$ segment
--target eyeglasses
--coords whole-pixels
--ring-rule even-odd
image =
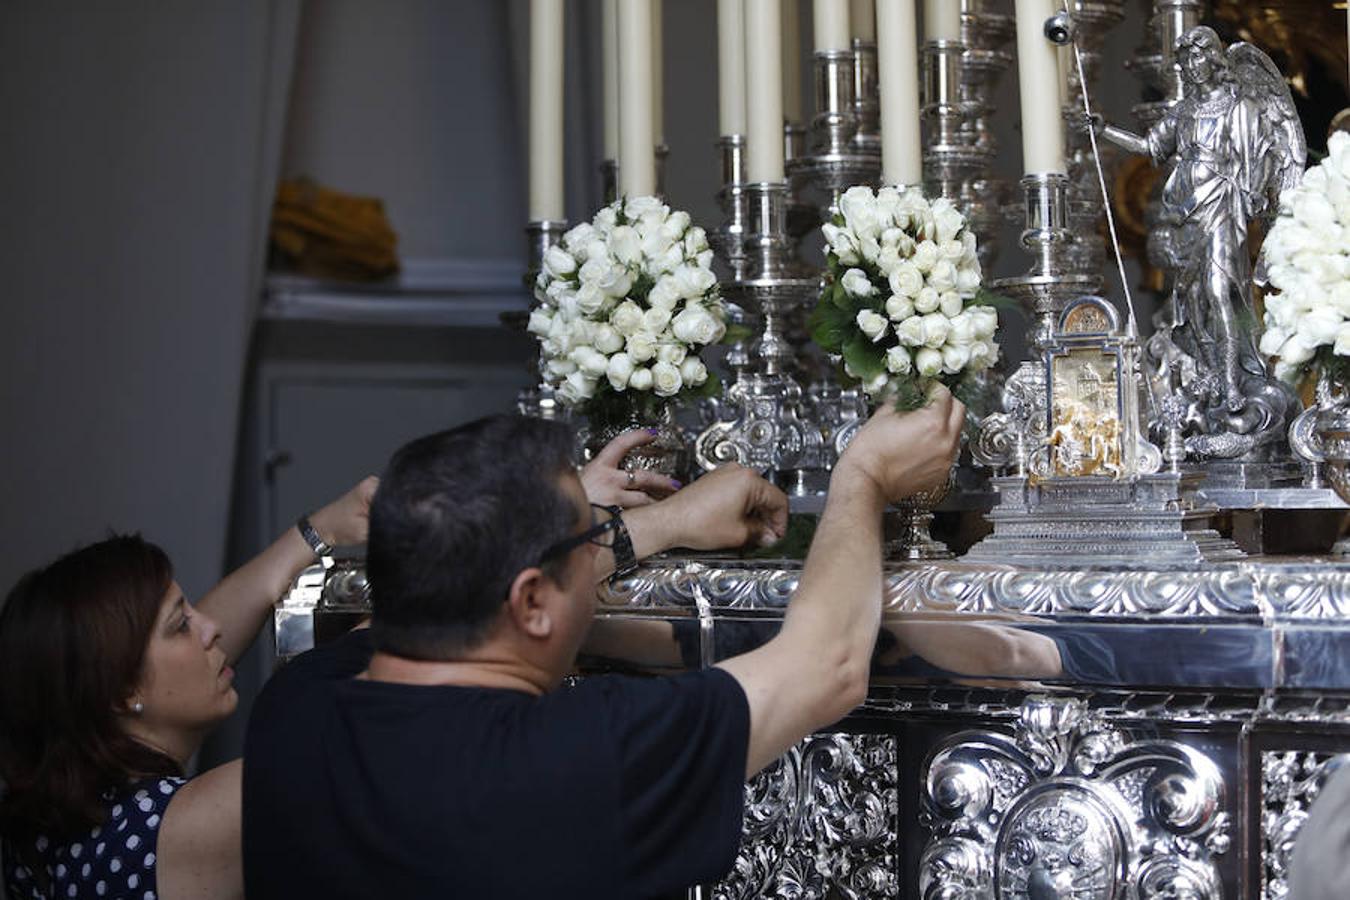
[[[592,526],[585,531],[557,542],[544,551],[540,559],[540,565],[553,558],[564,555],[584,543],[591,543],[601,547],[612,547],[614,542],[613,532],[619,523],[618,508],[591,503]]]

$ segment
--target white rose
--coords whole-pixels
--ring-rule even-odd
[[[691,300],[696,300],[701,298],[712,288],[716,285],[716,276],[707,268],[696,265],[683,265],[672,272],[672,277],[681,297]]]
[[[914,367],[922,377],[934,377],[943,371],[943,356],[941,352],[928,346],[917,351],[914,360]]]
[[[558,389],[559,395],[563,401],[569,404],[575,404],[589,399],[594,395],[597,380],[578,371],[569,374]]]
[[[957,374],[966,366],[970,358],[971,353],[969,345],[960,345],[946,344],[941,349],[943,364],[943,371],[949,374]]]
[[[870,396],[876,397],[880,395],[885,391],[889,384],[890,379],[887,373],[882,372],[862,384],[863,390]]]
[[[660,229],[663,234],[673,241],[681,241],[691,223],[691,218],[687,212],[682,210],[673,212],[662,224]]]
[[[636,390],[645,391],[651,389],[654,381],[652,371],[647,368],[639,367],[634,369],[630,376],[629,383],[629,387]]]
[[[937,244],[930,240],[925,239],[916,244],[911,260],[921,273],[925,274],[929,273],[940,258]]]
[[[924,286],[924,279],[922,274],[912,261],[902,259],[891,272],[888,279],[893,294],[914,298]]]
[[[688,357],[679,364],[680,374],[685,384],[692,387],[696,387],[704,383],[708,377],[708,371],[704,363],[697,357]]]
[[[555,316],[550,324],[547,338],[560,348],[560,352],[565,353],[571,350],[574,345],[572,341],[573,327],[562,315]]]
[[[972,264],[963,264],[957,268],[956,279],[956,289],[965,296],[972,296],[979,291],[982,279],[980,265],[976,262]]]
[[[625,337],[631,336],[641,328],[643,320],[643,312],[639,306],[630,299],[619,304],[610,314],[610,324],[617,332]]]
[[[1336,211],[1328,199],[1320,193],[1309,191],[1297,191],[1292,206],[1293,215],[1306,226],[1316,230],[1328,228],[1336,223]]]
[[[1346,321],[1336,310],[1323,307],[1311,311],[1305,314],[1298,323],[1297,333],[1305,342],[1313,346],[1333,344],[1340,328]]]
[[[1350,322],[1340,328],[1337,334],[1333,348],[1333,352],[1337,355],[1350,356]]]
[[[950,332],[950,320],[939,313],[932,313],[919,317],[923,329],[923,344],[934,349],[940,347],[945,343]]]
[[[941,293],[955,290],[957,283],[957,269],[951,261],[943,259],[934,264],[928,275],[927,282],[929,286]]]
[[[669,210],[658,197],[646,195],[627,199],[624,208],[624,215],[631,220],[635,220],[650,214],[663,214]]]
[[[549,247],[544,253],[542,270],[554,278],[562,278],[577,270],[577,263],[575,258],[560,246],[555,245]]]
[[[553,317],[549,312],[543,309],[533,309],[530,314],[527,326],[527,331],[538,336],[547,336],[550,329]]]
[[[634,276],[622,265],[610,265],[597,283],[601,290],[608,296],[617,298],[626,296],[633,284]]]
[[[558,381],[579,370],[577,364],[569,359],[559,357],[547,361],[545,365],[545,370],[548,377],[552,380]]]
[[[599,284],[610,270],[612,263],[607,253],[589,256],[579,269],[578,276],[582,284]]]
[[[1291,336],[1288,331],[1278,326],[1269,324],[1270,317],[1266,316],[1268,326],[1260,338],[1259,347],[1260,352],[1268,356],[1278,355],[1282,346]],[[1271,298],[1266,298],[1268,303]]]
[[[655,358],[657,344],[654,336],[648,332],[640,330],[628,336],[625,349],[634,363],[643,363]]]
[[[1315,350],[1314,346],[1305,342],[1300,336],[1294,335],[1281,348],[1279,354],[1282,363],[1288,366],[1298,366],[1312,358]]]
[[[620,352],[612,355],[607,363],[606,375],[612,387],[617,391],[622,391],[626,389],[634,369],[633,360],[625,353]]]
[[[681,297],[680,288],[674,276],[668,274],[660,277],[649,291],[647,299],[651,307],[660,309],[673,310]]]
[[[894,217],[901,205],[901,193],[893,186],[884,186],[877,191],[875,202],[876,208],[881,218],[894,221]]]
[[[704,345],[716,342],[725,332],[725,326],[700,304],[691,303],[674,318],[671,327],[676,338],[687,343]]]
[[[683,242],[686,255],[692,257],[708,249],[706,233],[702,227],[694,226],[686,232]]]
[[[937,241],[941,243],[955,239],[959,239],[958,235],[965,224],[964,217],[951,201],[944,198],[936,198],[931,205],[937,233]]]
[[[856,268],[851,268],[846,271],[841,279],[841,285],[849,295],[857,297],[866,297],[875,294],[877,290],[864,271]]]
[[[679,247],[681,258],[683,251],[682,245],[668,237],[659,228],[647,231],[644,235],[640,230],[642,253],[649,260],[660,256],[673,247]]]
[[[885,312],[892,321],[900,322],[914,315],[915,309],[913,302],[907,297],[899,295],[893,295],[885,302]]]
[[[953,239],[944,241],[939,245],[939,251],[942,258],[954,264],[959,264],[965,255],[965,244],[960,240]]]
[[[617,209],[618,203],[616,203],[601,209],[593,218],[593,223],[598,229],[607,231],[612,229],[617,224]]]
[[[632,226],[622,225],[615,228],[610,234],[607,242],[609,253],[619,262],[626,265],[634,265],[641,261],[642,255],[641,240],[636,230]]]
[[[923,320],[921,316],[916,315],[905,319],[895,326],[895,333],[901,344],[907,347],[918,347],[924,345],[924,331]]]
[[[710,248],[697,253],[696,262],[698,266],[706,270],[710,270],[713,260],[713,252]]]
[[[861,236],[859,239],[859,250],[864,260],[876,264],[879,258],[881,251],[881,247],[878,241],[872,236]]]
[[[657,359],[661,362],[679,366],[686,360],[687,348],[684,344],[676,342],[664,342],[657,349]]]
[[[950,318],[954,318],[960,314],[964,307],[964,302],[961,296],[953,290],[940,294],[938,308],[942,313]]]
[[[854,265],[860,261],[857,243],[847,229],[826,222],[822,227],[822,232],[826,239],[830,249],[843,265]]]
[[[998,322],[997,312],[993,307],[985,306],[975,306],[966,311],[973,323],[974,335],[976,339],[988,341],[993,337],[997,330]]]
[[[954,345],[970,345],[975,339],[974,320],[966,313],[962,312],[949,320],[950,326],[947,342]]]
[[[565,233],[562,240],[564,246],[571,252],[575,254],[584,254],[587,248],[596,236],[596,229],[589,223],[584,222],[575,226]]]
[[[865,309],[858,312],[856,318],[856,323],[862,332],[874,343],[880,341],[888,329],[888,321],[886,317],[869,309]]]
[[[596,378],[605,375],[608,365],[608,359],[606,355],[589,346],[576,347],[568,356],[576,363],[581,372],[586,375]]]
[[[863,220],[870,220],[875,222],[877,217],[876,198],[871,188],[864,185],[856,185],[845,191],[839,202],[839,209],[849,227],[856,232],[859,231],[853,223]]]
[[[980,341],[974,341],[970,347],[970,360],[968,365],[971,370],[978,371],[989,367],[997,360],[998,350],[997,344]]]
[[[910,353],[904,346],[890,347],[886,355],[885,364],[888,371],[895,374],[907,374],[912,370],[913,362]]]
[[[902,260],[898,248],[893,245],[887,245],[883,244],[880,252],[876,260],[877,267],[883,275],[889,277]]]
[[[576,293],[576,299],[579,310],[588,316],[592,316],[598,312],[604,304],[607,298],[604,292],[596,285],[592,283],[582,284]]]
[[[654,389],[657,395],[663,397],[673,396],[679,392],[683,386],[683,382],[679,368],[667,363],[659,362],[651,367]]]
[[[593,330],[592,337],[595,348],[602,353],[611,354],[622,349],[625,343],[624,338],[609,324],[600,324]]]
[[[656,277],[662,274],[675,271],[684,262],[684,253],[682,244],[675,243],[671,245],[662,253],[654,257],[648,258],[643,268],[651,276]]]
[[[926,286],[919,291],[914,300],[914,306],[917,313],[924,314],[934,313],[938,309],[940,302],[940,294],[936,289],[930,286]]]
[[[645,311],[643,315],[643,329],[655,335],[659,335],[664,330],[671,319],[671,309],[655,307]]]

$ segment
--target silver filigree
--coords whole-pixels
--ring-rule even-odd
[[[1261,754],[1261,857],[1262,861],[1261,894],[1263,900],[1285,900],[1289,895],[1289,869],[1296,840],[1306,822],[1309,810],[1329,776],[1348,760],[1346,756],[1306,751],[1269,751]]]
[[[714,900],[747,900],[764,897],[787,897],[816,900],[829,896],[857,900],[900,896],[895,853],[898,846],[898,776],[896,738],[886,735],[819,734],[806,739],[757,776],[746,787],[745,822],[741,847],[730,875],[713,887]]]
[[[1078,900],[1114,900],[1119,896],[1219,898],[1222,892],[1215,858],[1229,850],[1229,818],[1222,808],[1224,784],[1219,768],[1206,755],[1177,742],[1155,739],[1133,740],[1076,699],[1032,696],[1023,701],[1014,732],[959,732],[935,746],[926,759],[921,820],[931,833],[920,860],[919,895],[927,900],[952,897],[1044,898],[1069,896]],[[995,788],[994,772],[1023,771],[1027,786],[1013,795]]]

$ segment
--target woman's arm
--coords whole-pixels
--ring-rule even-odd
[[[170,800],[160,826],[156,856],[156,894],[163,900],[222,900],[244,897],[241,850],[242,760],[235,760],[198,776],[179,789]]]
[[[253,560],[231,573],[195,604],[221,628],[220,642],[231,663],[235,662],[252,643],[275,603],[302,569],[314,561],[314,552],[293,526]],[[339,498],[311,515],[309,521],[325,542],[333,546],[364,543],[367,537],[369,506],[379,479],[370,476]]]

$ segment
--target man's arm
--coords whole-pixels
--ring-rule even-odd
[[[904,416],[884,407],[862,428],[835,468],[826,505],[798,586],[778,635],[764,646],[718,664],[736,678],[747,694],[751,722],[745,774],[750,777],[805,736],[840,719],[862,702],[866,695],[870,658],[880,625],[882,513],[887,503],[910,495],[946,480],[958,446],[965,408],[940,387],[927,408]]]

